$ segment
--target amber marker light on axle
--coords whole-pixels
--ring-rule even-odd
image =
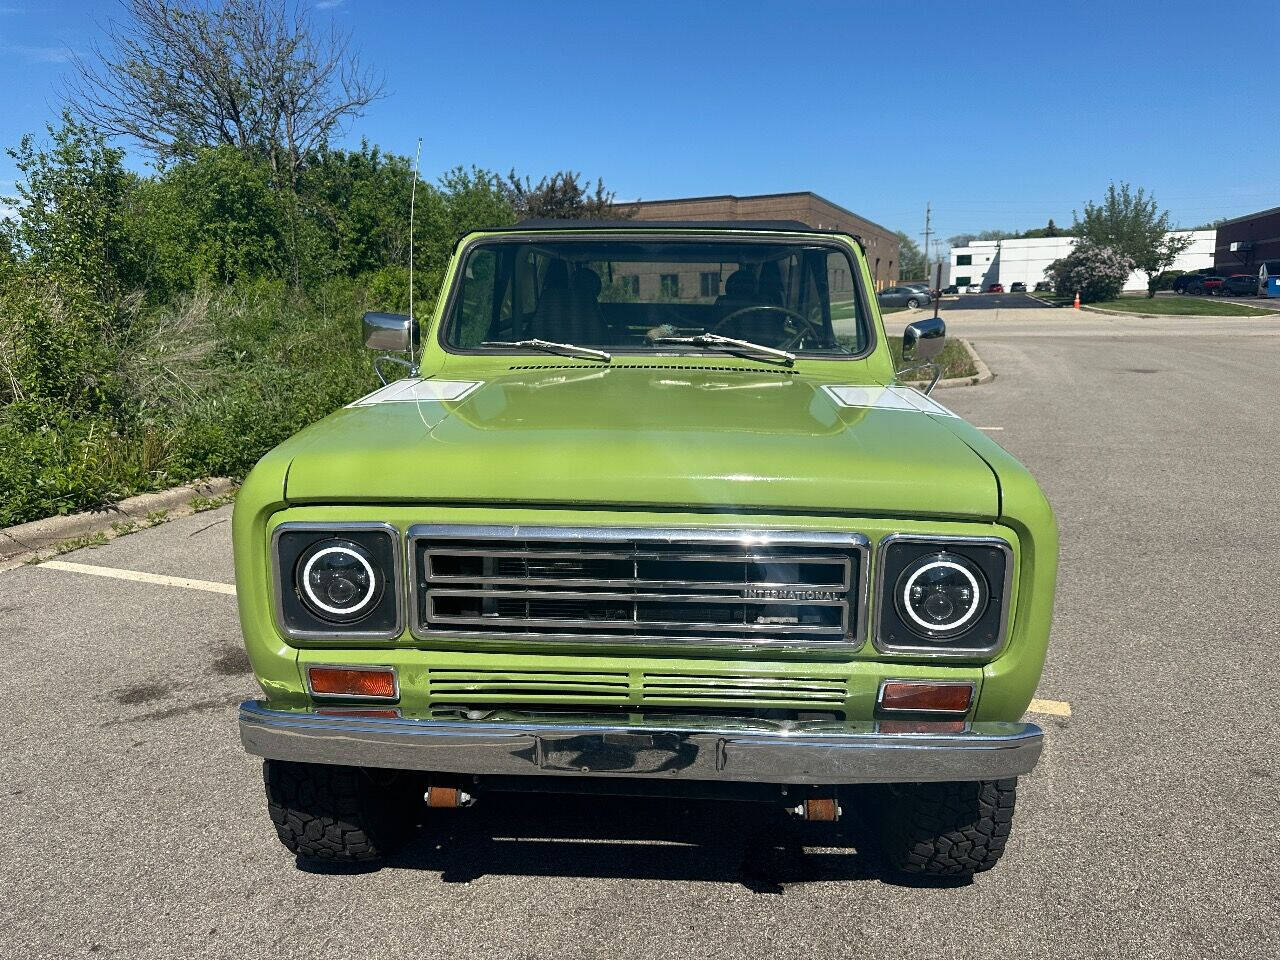
[[[973,684],[966,682],[901,681],[889,680],[882,683],[877,707],[883,712],[906,713],[965,713],[971,705],[974,690]]]
[[[308,681],[311,693],[316,697],[332,697],[371,700],[398,700],[398,685],[394,668],[388,667],[361,668],[329,666],[310,666],[308,670]]]

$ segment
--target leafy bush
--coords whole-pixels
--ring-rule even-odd
[[[92,129],[66,117],[42,148],[29,136],[11,153],[21,174],[14,217],[0,219],[0,526],[100,506],[129,495],[213,475],[243,476],[269,448],[378,384],[360,340],[358,317],[365,309],[407,310],[410,296],[407,268],[410,161],[362,144],[358,151],[315,150],[288,179],[277,173],[267,154],[224,146],[190,150],[149,178],[127,172],[122,155]],[[430,312],[460,234],[514,222],[513,187],[488,171],[458,167],[433,184],[417,184],[413,300],[420,316]],[[518,190],[519,203],[551,215],[571,216],[612,201],[599,182],[593,197],[572,177],[558,176]]]
[[[1045,275],[1051,280],[1055,293],[1071,296],[1079,292],[1082,302],[1095,302],[1113,299],[1119,295],[1133,268],[1133,261],[1109,248],[1079,244],[1067,256],[1053,262],[1045,270]]]

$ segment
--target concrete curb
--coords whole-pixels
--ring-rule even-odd
[[[104,510],[48,518],[0,529],[0,560],[13,560],[79,537],[112,531],[112,524],[136,520],[145,521],[150,514],[163,510],[168,511],[185,506],[198,497],[211,498],[234,490],[235,482],[227,478],[214,478],[209,480],[128,498]]]
[[[1082,304],[1080,310],[1116,317],[1132,317],[1158,319],[1178,318],[1201,320],[1218,320],[1222,319],[1235,320],[1259,320],[1280,318],[1280,312],[1259,314],[1250,316],[1238,315],[1232,315],[1170,314],[1144,313],[1110,310]]]
[[[975,367],[977,374],[970,376],[949,378],[940,380],[934,389],[969,386],[987,383],[995,379],[995,374],[989,369],[968,340],[961,338],[957,340],[968,354]],[[908,382],[913,386],[928,386],[928,380]]]

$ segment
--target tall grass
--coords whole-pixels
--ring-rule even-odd
[[[148,309],[133,301],[125,305],[131,316],[108,346],[113,405],[88,412],[41,399],[18,397],[0,408],[0,526],[104,505],[129,495],[213,475],[243,476],[263,453],[301,428],[377,385],[359,338],[358,316],[371,305],[363,287],[339,280],[305,295],[273,281],[189,294],[165,306]]]

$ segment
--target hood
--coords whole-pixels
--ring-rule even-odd
[[[465,389],[440,389],[437,381],[422,381],[417,395],[460,398],[375,402],[388,388],[332,415],[291,440],[286,496],[291,503],[423,502],[630,506],[795,511],[850,514],[923,515],[992,519],[998,515],[998,487],[989,465],[932,414],[917,410],[844,405],[819,380],[781,370],[636,364],[607,367],[530,365]]]

